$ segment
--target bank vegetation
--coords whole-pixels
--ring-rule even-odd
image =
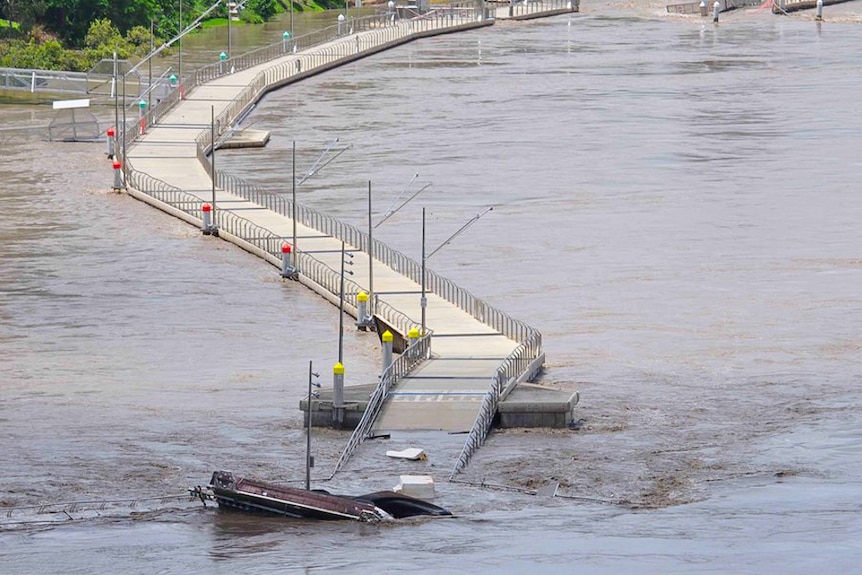
[[[145,56],[152,45],[159,46],[168,39],[173,38],[206,11],[217,0],[0,0],[0,67],[80,71],[87,71],[101,60],[113,57],[115,51],[120,59],[133,59]],[[246,0],[239,18],[245,23],[261,23],[291,9],[290,2],[294,2],[293,9],[298,11],[326,9],[334,0]],[[206,25],[224,25],[227,20],[227,1],[222,0]]]

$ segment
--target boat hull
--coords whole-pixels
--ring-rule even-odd
[[[217,471],[213,475],[209,486],[215,499],[219,506],[238,510],[282,515],[297,518],[332,520],[378,521],[390,518],[389,514],[369,502],[330,494],[320,491],[314,491],[291,488],[251,479],[237,478],[231,472]]]

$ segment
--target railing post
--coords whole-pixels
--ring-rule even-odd
[[[113,127],[109,127],[106,133],[107,149],[107,155],[108,159],[113,159],[115,152],[114,150],[115,146],[115,131]]]
[[[382,373],[385,373],[388,368],[392,365],[393,351],[393,335],[389,330],[385,330],[381,337],[383,346],[383,350]]]
[[[122,179],[122,167],[121,162],[114,158],[112,165],[114,172],[114,178],[113,187],[114,191],[118,191],[123,188]]]
[[[201,230],[204,235],[212,235],[212,206],[208,203],[204,203],[202,207],[202,223]]]
[[[286,279],[296,279],[298,274],[293,262],[292,248],[290,244],[286,242],[284,242],[281,247],[282,257],[282,269],[281,276]]]
[[[333,366],[333,393],[332,416],[332,426],[336,429],[342,429],[344,424],[345,411],[344,396],[344,365],[339,362]]]
[[[414,358],[418,356],[418,350],[414,344],[417,342],[420,336],[420,330],[414,327],[408,331],[408,347],[409,353],[408,357]]]
[[[365,331],[373,326],[372,318],[368,312],[368,293],[362,291],[357,294],[357,320],[355,324],[360,331]]]

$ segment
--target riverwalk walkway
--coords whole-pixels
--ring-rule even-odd
[[[264,93],[308,76],[421,37],[478,28],[494,23],[494,13],[481,2],[439,8],[403,20],[390,13],[339,25],[329,38],[304,48],[300,38],[198,71],[169,101],[128,122],[118,146],[124,187],[134,196],[200,227],[207,215],[213,218],[211,231],[282,268],[287,250],[298,280],[337,305],[341,304],[340,271],[344,250],[353,254],[352,274],[343,293],[345,310],[358,318],[362,292],[373,292],[369,304],[374,317],[411,346],[385,370],[342,459],[368,435],[385,430],[439,430],[470,433],[453,474],[462,468],[487,435],[499,404],[517,384],[534,378],[544,363],[540,332],[498,310],[360,230],[219,171],[208,158],[214,144],[231,133],[232,126]],[[426,297],[424,334],[421,329],[423,271]]]

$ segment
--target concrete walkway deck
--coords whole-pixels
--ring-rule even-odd
[[[432,331],[432,357],[396,387],[376,426],[380,430],[435,429],[450,431],[468,431],[472,427],[482,400],[488,392],[495,372],[503,360],[518,347],[519,342],[508,338],[437,295],[427,293],[427,328]],[[304,53],[290,55],[210,81],[190,93],[154,125],[126,153],[127,160],[136,169],[190,194],[204,203],[213,201],[212,181],[207,171],[198,160],[197,135],[209,128],[213,115],[217,116],[237,99],[259,74],[283,66],[294,67]],[[375,259],[374,264],[374,288],[379,300],[387,303],[414,321],[421,316],[419,284]],[[214,195],[216,210],[234,213],[286,240],[292,238],[293,222],[290,218],[217,188]],[[341,265],[341,240],[297,222],[297,251],[310,254],[337,273]],[[369,290],[368,255],[357,246],[347,245],[354,255],[352,281]],[[343,49],[347,55],[360,43],[351,36],[316,50]]]

